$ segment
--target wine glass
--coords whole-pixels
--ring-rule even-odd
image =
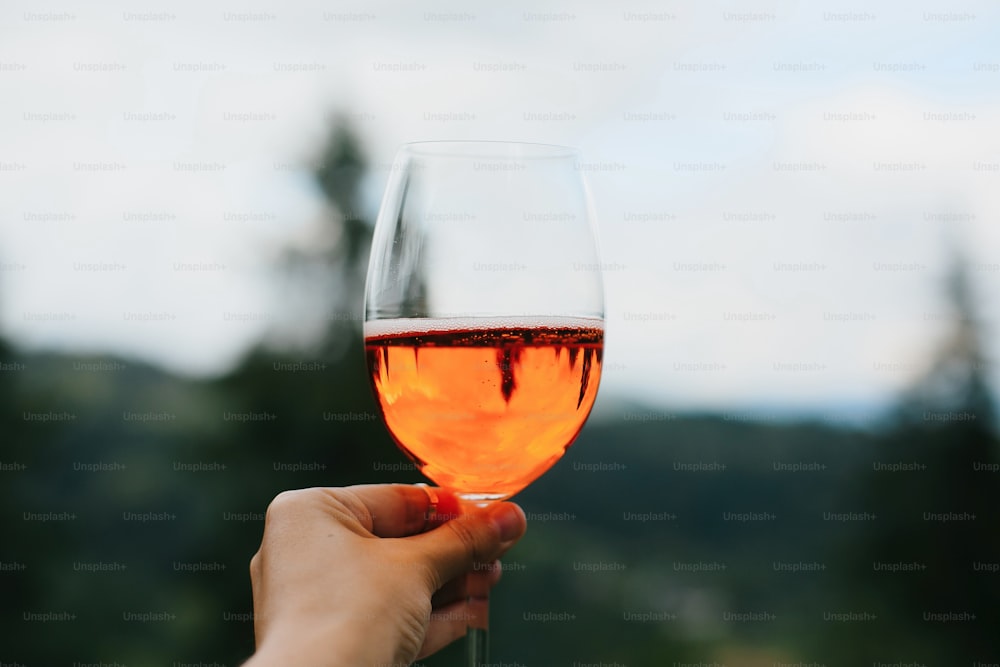
[[[369,373],[382,418],[397,444],[425,475],[466,502],[483,505],[511,497],[550,468],[576,438],[594,403],[601,373],[604,324],[603,286],[592,209],[576,151],[562,146],[510,142],[444,141],[405,144],[397,153],[376,224],[366,284],[364,336]],[[469,665],[487,664],[487,601],[485,593],[470,591]]]

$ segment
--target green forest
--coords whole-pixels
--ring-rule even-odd
[[[981,316],[975,312],[968,275],[957,257],[945,290],[954,311],[953,325],[922,377],[870,428],[772,419],[762,415],[674,413],[633,401],[592,419],[562,461],[516,499],[529,515],[528,536],[506,557],[504,578],[491,597],[492,658],[499,665],[728,665],[732,666],[913,664],[948,666],[1000,662],[1000,496],[996,401],[988,385]],[[0,542],[0,665],[238,666],[254,648],[248,564],[259,543],[266,505],[280,490],[310,486],[423,481],[383,428],[368,386],[360,329],[362,288],[372,222],[360,216],[359,187],[367,168],[363,149],[349,128],[337,125],[317,162],[314,181],[327,200],[338,243],[312,252],[289,250],[276,270],[292,289],[308,284],[329,316],[324,338],[308,349],[265,340],[223,378],[190,380],[131,359],[26,351],[0,341],[0,396],[3,418],[0,481],[4,535]],[[458,664],[461,647],[452,647],[420,665]]]

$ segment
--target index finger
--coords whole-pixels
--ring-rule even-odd
[[[355,515],[366,530],[379,537],[403,537],[420,533],[458,515],[460,508],[457,498],[450,492],[443,489],[401,484],[373,484],[354,486],[330,490],[340,501],[357,506]],[[436,498],[436,502],[432,502],[432,497]]]

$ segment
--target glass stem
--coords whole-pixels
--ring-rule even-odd
[[[489,586],[483,583],[483,577],[476,578],[473,574],[468,574],[467,579],[467,600],[468,614],[467,643],[468,667],[486,667],[489,663],[488,625],[489,617]]]
[[[468,661],[469,667],[486,667],[489,663],[488,638],[488,629],[470,628],[467,633]]]

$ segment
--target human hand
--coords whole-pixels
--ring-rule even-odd
[[[499,503],[484,509],[461,509],[456,497],[438,488],[432,491],[438,496],[437,517],[429,520],[430,494],[416,485],[368,485],[342,488],[314,488],[280,493],[268,507],[261,547],[251,562],[257,652],[245,667],[295,664],[302,667],[337,666],[401,666],[434,652],[465,634],[468,620],[466,585],[487,591],[498,581],[501,572],[494,562],[524,534],[527,519],[514,503]]]

